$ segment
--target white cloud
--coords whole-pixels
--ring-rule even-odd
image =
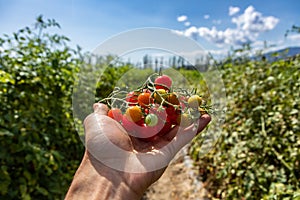
[[[240,11],[240,9],[241,8],[237,7],[230,6],[229,9],[229,16],[230,16],[234,15]]]
[[[188,37],[192,37],[193,35],[198,34],[198,29],[194,26],[192,26],[190,27],[184,31],[184,35]]]
[[[183,24],[186,26],[190,26],[192,24],[188,21],[187,21]]]
[[[210,15],[206,14],[205,16],[204,14],[204,19],[209,19],[210,17]]]
[[[198,30],[199,35],[202,37],[203,37],[208,40],[217,44],[221,44],[224,43],[225,38],[224,36],[224,32],[220,31],[217,30],[216,27],[214,27],[211,29],[210,29],[206,27],[200,27]]]
[[[186,15],[182,15],[178,17],[177,18],[178,23],[179,22],[183,22],[187,20],[187,16]]]
[[[272,16],[265,17],[260,13],[256,11],[255,10],[253,6],[249,6],[244,12],[244,13],[237,17],[232,18],[232,22],[237,25],[238,28],[245,31],[256,32],[263,32],[268,31],[274,29],[277,24],[279,21],[280,20]]]
[[[200,27],[198,30],[199,35],[209,41],[214,43],[219,46],[221,46],[225,44],[236,45],[241,45],[249,42],[252,40],[252,36],[248,34],[242,32],[238,30],[234,29],[227,28],[225,31],[220,31],[215,28],[217,27],[213,27],[210,29],[206,27]]]
[[[232,18],[232,23],[237,26],[233,28],[228,28],[224,30],[219,30],[215,27],[210,28],[206,27],[200,27],[192,26],[180,32],[183,35],[190,37],[195,37],[195,35],[199,35],[207,40],[212,42],[219,46],[228,45],[240,45],[254,42],[258,37],[261,33],[272,30],[275,28],[279,21],[280,20],[273,16],[264,16],[259,12],[256,11],[253,6],[249,6],[249,7],[245,9],[243,13],[237,16]],[[238,7],[229,7],[229,14],[233,15],[240,11]],[[222,23],[221,22],[215,21],[214,24]]]

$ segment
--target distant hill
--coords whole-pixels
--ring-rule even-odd
[[[286,48],[275,51],[269,52],[265,54],[264,55],[265,58],[270,61],[275,61],[280,59],[284,59],[290,57],[292,57],[298,54],[300,54],[300,47],[288,47],[290,48]]]

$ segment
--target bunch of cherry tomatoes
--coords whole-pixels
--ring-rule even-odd
[[[121,90],[100,101],[101,102],[106,102],[110,107],[108,114],[108,116],[117,121],[123,126],[130,135],[146,141],[150,141],[169,132],[173,127],[178,125],[184,128],[193,124],[202,114],[207,113],[207,108],[203,99],[203,98],[196,94],[195,90],[188,92],[182,89],[177,91],[172,85],[173,81],[168,75],[158,74],[157,73],[151,75],[141,87],[133,91],[127,91]],[[118,96],[121,93],[126,94],[123,98]]]

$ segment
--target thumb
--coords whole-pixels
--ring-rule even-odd
[[[105,104],[99,103],[95,103],[94,105],[93,103],[93,108],[94,112],[90,114],[85,118],[83,123],[86,128],[86,126],[89,121],[93,121],[92,120],[93,117],[94,119],[95,115],[107,115],[109,109],[108,108]]]
[[[100,103],[96,103],[94,104],[93,105],[94,113],[101,115],[107,115],[109,109],[108,108],[105,104]]]

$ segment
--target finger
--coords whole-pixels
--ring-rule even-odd
[[[168,152],[173,158],[177,153],[177,152],[187,144],[200,132],[208,125],[211,120],[211,117],[207,114],[201,116],[196,124],[193,124],[188,127],[184,128],[176,126],[169,134],[171,135],[167,135],[166,138],[171,139],[170,143],[169,144],[165,146],[164,150],[161,150]],[[176,136],[173,135],[176,134]],[[173,137],[172,139],[170,138]]]
[[[198,133],[199,133],[208,125],[211,120],[211,116],[207,114],[205,114],[201,116],[198,124]]]
[[[211,117],[207,114],[203,114],[198,121],[198,123],[197,134],[201,132],[208,124],[211,120]],[[162,136],[165,140],[170,141],[176,136],[179,132],[180,127],[178,125],[174,127],[173,127],[171,131],[168,133]],[[182,127],[180,132],[185,131],[183,132],[187,132],[191,130],[195,125],[192,125],[186,128],[187,129],[182,130]]]
[[[175,137],[178,137],[175,143],[175,145],[177,145],[176,149],[178,149],[178,151],[184,146],[188,143],[198,134],[206,127],[211,120],[211,117],[207,114],[205,114],[200,117],[196,124],[192,124],[192,125],[182,130],[179,130],[178,135]]]
[[[109,109],[108,108],[105,104],[100,103],[96,103],[93,105],[94,113],[96,113],[102,115],[107,115]]]

